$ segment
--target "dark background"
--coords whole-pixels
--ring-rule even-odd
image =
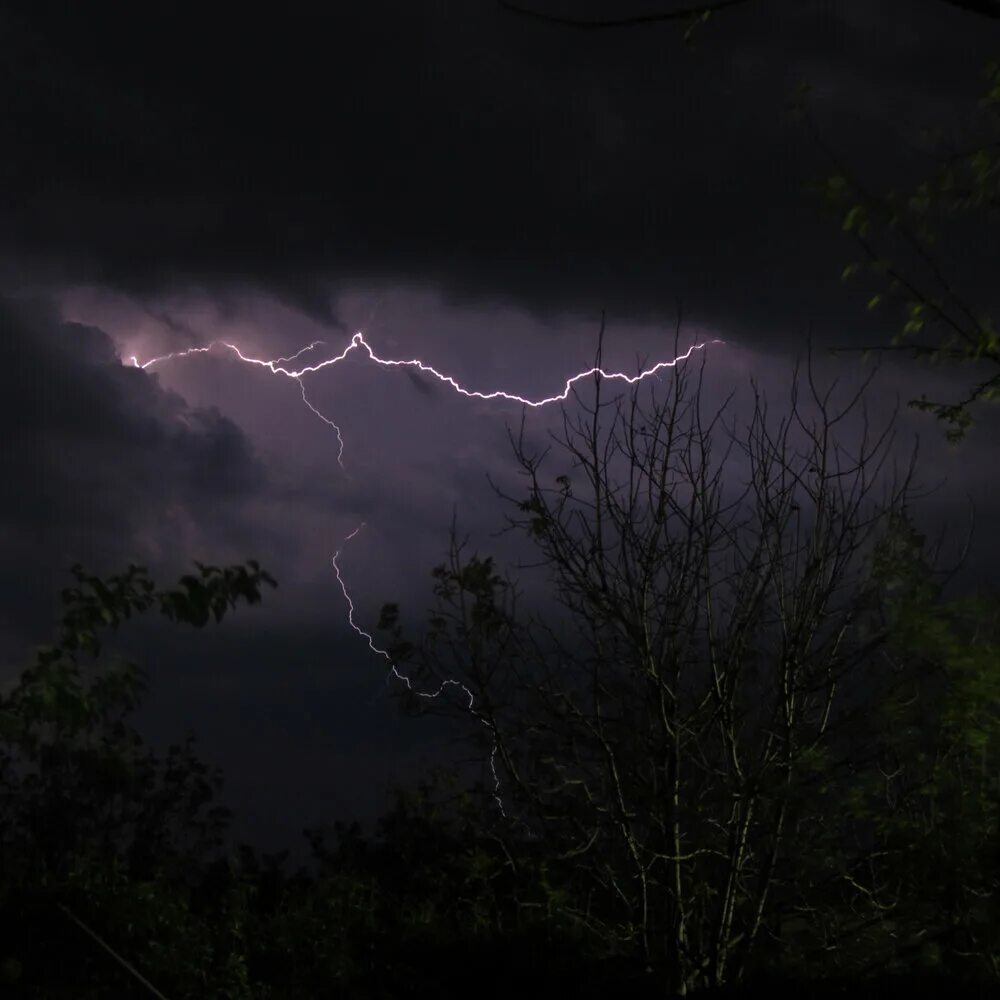
[[[853,245],[804,184],[833,170],[823,151],[786,109],[798,82],[809,80],[817,132],[872,187],[906,187],[932,164],[919,150],[923,127],[958,141],[971,121],[986,61],[998,51],[1000,24],[940,0],[760,0],[716,15],[685,46],[683,22],[584,32],[515,15],[491,0],[420,3],[286,4],[264,10],[224,5],[11,3],[0,14],[0,324],[6,363],[0,366],[0,533],[5,569],[0,586],[0,648],[6,682],[50,631],[70,562],[106,573],[143,561],[164,584],[193,558],[222,564],[255,555],[279,580],[279,590],[211,635],[137,625],[121,638],[149,670],[152,691],[142,726],[156,744],[194,730],[206,759],[223,767],[239,833],[266,847],[289,843],[303,826],[340,817],[372,818],[383,806],[387,781],[415,779],[432,759],[453,759],[444,723],[400,718],[382,660],[350,628],[330,557],[363,521],[340,560],[362,627],[372,629],[382,600],[398,600],[419,620],[433,564],[443,556],[452,509],[482,547],[511,555],[490,533],[501,521],[484,476],[512,471],[504,426],[520,419],[519,406],[465,399],[425,375],[379,369],[358,354],[305,380],[310,400],[343,429],[344,469],[338,467],[336,434],[304,406],[297,384],[218,350],[139,369],[129,363],[224,339],[259,359],[288,355],[318,338],[317,359],[341,352],[358,329],[384,358],[420,358],[473,388],[549,396],[592,360],[602,311],[607,314],[607,367],[634,373],[637,353],[654,361],[672,357],[678,304],[683,307],[680,348],[717,338],[705,351],[712,399],[756,375],[776,400],[787,394],[788,372],[811,336],[823,377],[859,378],[858,356],[830,357],[824,349],[886,342],[899,323],[839,281]],[[996,414],[984,409],[967,441],[949,447],[933,418],[904,410],[900,424],[901,455],[921,432],[923,481],[942,485],[917,512],[929,530],[965,531],[969,497],[977,507],[977,536],[962,585],[991,584],[1000,547],[994,470]],[[880,374],[874,407],[962,386],[967,375],[894,360]],[[959,226],[944,248],[971,300],[997,306],[989,249]],[[536,9],[582,16],[622,13],[624,3],[539,3]],[[530,432],[541,438],[557,412],[531,412]]]

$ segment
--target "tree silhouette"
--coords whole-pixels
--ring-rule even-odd
[[[858,407],[865,387],[841,406],[808,375],[808,406],[793,385],[788,416],[776,421],[755,386],[753,414],[743,429],[725,423],[726,405],[705,416],[701,376],[677,366],[662,397],[642,386],[608,400],[596,375],[593,403],[576,396],[581,416],[564,411],[563,432],[552,441],[565,463],[558,475],[542,475],[545,457],[526,448],[523,433],[511,439],[527,496],[500,495],[509,506],[508,527],[532,540],[561,613],[522,612],[519,588],[486,557],[467,554],[454,531],[448,561],[434,570],[436,606],[420,642],[404,639],[395,605],[385,607],[381,626],[392,631],[391,653],[428,689],[455,677],[473,693],[477,739],[493,738],[512,817],[535,831],[551,859],[572,869],[572,883],[556,904],[561,913],[610,947],[662,969],[668,989],[678,994],[741,980],[750,967],[777,888],[789,880],[820,827],[810,794],[818,776],[846,766],[838,756],[851,713],[840,710],[844,692],[857,687],[888,631],[878,623],[868,561],[878,538],[909,499],[913,462],[899,477],[885,475],[892,424],[874,433],[865,419],[852,446],[837,440],[837,427]],[[468,698],[454,698],[450,710],[468,715]]]
[[[75,585],[62,590],[63,619],[54,643],[39,650],[33,663],[0,701],[0,899],[3,903],[4,947],[49,997],[71,984],[79,997],[93,968],[99,983],[121,971],[100,948],[114,956],[129,978],[148,983],[122,950],[154,980],[164,981],[164,969],[185,970],[187,982],[196,982],[213,960],[213,936],[191,916],[184,897],[192,873],[220,844],[229,813],[214,802],[221,778],[195,757],[190,743],[172,746],[162,760],[146,748],[128,720],[144,693],[143,673],[136,664],[116,657],[105,663],[103,632],[113,632],[133,617],[156,609],[171,621],[202,627],[212,618],[219,621],[240,603],[258,603],[263,585],[276,586],[272,576],[252,562],[224,569],[196,564],[198,573],[183,576],[176,588],[158,591],[144,568],[136,566],[106,580],[73,566]]]

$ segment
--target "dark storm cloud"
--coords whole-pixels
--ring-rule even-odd
[[[432,383],[432,378],[411,368],[405,368],[404,371],[410,382],[417,391],[426,396],[434,396],[437,390],[437,386]]]
[[[73,560],[100,574],[120,571],[130,560],[146,563],[159,583],[168,585],[193,557],[224,565],[254,554],[281,582],[258,609],[237,615],[221,629],[196,632],[145,619],[121,631],[113,645],[142,664],[151,682],[148,703],[140,717],[144,734],[157,746],[173,742],[188,729],[196,733],[205,758],[224,768],[241,835],[276,847],[294,842],[302,826],[337,817],[374,816],[382,807],[389,776],[415,778],[439,731],[402,724],[385,682],[387,666],[350,627],[329,556],[364,516],[374,522],[343,556],[344,571],[352,588],[367,566],[384,592],[356,596],[359,620],[370,628],[377,618],[379,598],[406,597],[413,589],[408,579],[377,572],[398,565],[404,525],[422,532],[436,521],[427,513],[435,498],[431,483],[380,483],[375,476],[349,481],[339,474],[323,428],[303,409],[314,448],[281,448],[295,468],[288,470],[227,416],[166,389],[159,375],[120,363],[115,341],[98,326],[66,322],[39,300],[0,298],[0,340],[5,344],[5,363],[0,368],[0,425],[3,429],[0,520],[5,572],[0,588],[0,687],[10,682],[32,644],[47,639],[57,612],[56,597]],[[301,408],[295,387],[272,377],[246,385],[259,371],[236,366],[237,395],[271,412],[267,390]],[[190,330],[186,319],[154,304],[148,310],[184,342]],[[420,557],[421,584],[432,558],[426,543]],[[380,532],[379,519],[398,523],[399,531]]]
[[[896,139],[914,134],[923,109],[940,121],[977,96],[978,72],[1000,34],[998,25],[939,2],[752,3],[720,15],[700,30],[695,52],[683,48],[681,27],[665,25],[619,32],[574,33],[511,15],[489,0],[430,4],[284,5],[281,17],[193,6],[13,4],[5,16],[3,222],[7,253],[65,280],[86,280],[146,292],[183,284],[259,286],[331,323],[330,294],[352,282],[404,280],[442,287],[458,299],[514,299],[537,311],[606,307],[619,316],[668,313],[678,297],[706,320],[740,322],[760,340],[800,337],[788,327],[818,311],[832,327],[833,297],[848,315],[854,306],[830,292],[850,250],[800,185],[828,167],[783,111],[799,79],[815,81],[818,114],[840,149],[860,163],[913,161]],[[580,3],[573,12],[606,11],[609,5]]]
[[[152,375],[120,363],[110,339],[98,328],[62,323],[49,309],[35,302],[0,299],[0,336],[6,348],[0,372],[0,425],[3,429],[3,469],[0,478],[0,523],[4,535],[5,571],[0,601],[8,620],[3,624],[23,637],[36,629],[38,614],[46,614],[71,562],[79,559],[93,569],[116,572],[129,561],[144,561],[171,548],[171,532],[183,529],[190,510],[204,511],[207,528],[217,520],[212,512],[224,505],[232,516],[221,533],[233,544],[240,539],[238,504],[266,487],[265,473],[240,429],[216,410],[189,407],[180,396],[162,390]]]
[[[932,0],[759,1],[711,20],[688,52],[675,25],[585,37],[504,14],[493,0],[288,4],[262,12],[213,4],[76,4],[20,0],[0,10],[0,284],[49,291],[80,324],[67,324],[36,306],[3,307],[0,409],[4,435],[0,527],[6,562],[0,634],[49,623],[55,593],[72,558],[114,572],[131,558],[228,562],[256,555],[282,584],[261,607],[212,634],[159,631],[137,651],[154,676],[147,723],[167,741],[191,723],[225,771],[255,834],[280,822],[287,842],[302,823],[376,808],[371,788],[417,764],[393,736],[385,701],[369,702],[386,666],[351,629],[329,558],[337,548],[361,627],[371,628],[382,600],[396,600],[417,620],[429,601],[430,569],[445,553],[452,508],[483,550],[513,559],[485,473],[520,491],[503,424],[517,427],[521,408],[466,399],[412,369],[379,370],[359,356],[305,379],[310,400],[343,428],[345,471],[337,466],[338,438],[302,404],[299,385],[239,363],[223,349],[142,371],[120,365],[114,350],[147,358],[227,338],[257,357],[288,355],[317,338],[336,353],[350,338],[316,326],[360,326],[383,357],[421,357],[473,387],[547,395],[591,361],[602,308],[608,308],[608,366],[632,369],[635,349],[656,359],[671,351],[675,301],[685,305],[681,342],[721,337],[708,362],[719,382],[755,375],[785,386],[788,359],[812,327],[814,343],[884,341],[884,320],[845,293],[837,278],[854,248],[801,186],[830,167],[783,111],[797,81],[813,81],[818,119],[830,143],[879,182],[916,163],[908,149],[926,118],[947,126],[979,94],[979,70],[1000,39],[1000,28]],[[930,480],[949,473],[953,487],[926,507],[928,521],[961,520],[964,487],[991,502],[988,424],[959,450],[948,450],[928,419]],[[984,505],[978,555],[995,567],[995,504]],[[555,409],[529,413],[532,442],[560,421]],[[575,11],[621,9],[619,1],[566,0]],[[933,394],[938,387],[921,371],[911,381]],[[894,369],[905,400],[910,370]]]

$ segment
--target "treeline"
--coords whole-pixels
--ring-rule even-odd
[[[227,812],[217,803],[221,777],[199,761],[190,742],[156,756],[129,721],[145,692],[140,666],[109,654],[104,642],[135,615],[158,613],[177,624],[204,628],[276,584],[255,562],[224,568],[199,564],[172,589],[160,590],[140,566],[106,580],[74,567],[59,631],[0,701],[0,979],[11,996],[246,998],[562,995],[669,996],[711,991],[772,996],[894,990],[924,997],[959,986],[966,995],[1000,986],[1000,608],[995,600],[947,598],[935,554],[911,519],[913,465],[887,479],[889,434],[860,420],[854,447],[841,428],[862,395],[837,408],[808,371],[813,415],[793,385],[790,414],[775,422],[758,392],[749,423],[704,421],[700,381],[675,367],[668,388],[644,403],[637,389],[605,400],[600,378],[555,443],[567,462],[553,478],[520,436],[513,441],[527,496],[499,495],[549,571],[555,604],[525,609],[515,582],[453,536],[448,561],[433,570],[435,605],[422,636],[404,637],[399,608],[387,604],[380,625],[418,689],[443,691],[435,700],[402,697],[405,710],[457,714],[503,781],[503,813],[487,787],[462,788],[444,774],[399,794],[370,837],[350,823],[308,832],[312,867],[291,872],[286,857],[226,848]]]
[[[201,626],[244,601],[254,603],[270,577],[252,564],[225,570],[202,566],[174,591],[158,591],[140,568],[105,582],[76,570],[77,585],[64,591],[64,628],[3,699],[0,786],[2,800],[0,978],[8,996],[43,997],[345,997],[565,995],[664,996],[667,971],[641,953],[619,910],[590,914],[617,932],[598,939],[576,914],[589,912],[594,894],[576,861],[527,829],[497,822],[484,789],[462,789],[443,773],[398,797],[369,838],[354,824],[307,832],[314,865],[292,873],[285,856],[221,850],[228,816],[215,802],[220,780],[184,745],[155,757],[128,722],[142,694],[141,672],[133,663],[103,660],[101,635],[133,614],[157,609],[174,621]],[[892,565],[893,633],[881,652],[907,668],[894,697],[868,710],[881,752],[847,767],[824,764],[813,787],[827,822],[821,853],[792,853],[795,881],[774,886],[760,944],[736,995],[873,995],[888,988],[931,997],[960,984],[965,996],[990,994],[1000,982],[1000,848],[998,751],[1000,684],[996,609],[981,603],[947,604],[919,573],[901,590],[899,559]]]

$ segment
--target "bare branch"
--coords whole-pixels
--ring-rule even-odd
[[[530,18],[534,20],[566,27],[588,30],[631,27],[656,23],[700,19],[717,12],[749,3],[754,0],[721,0],[714,4],[706,4],[666,11],[612,18],[596,19],[583,19],[550,14],[507,0],[498,0],[501,7],[509,12]]]

